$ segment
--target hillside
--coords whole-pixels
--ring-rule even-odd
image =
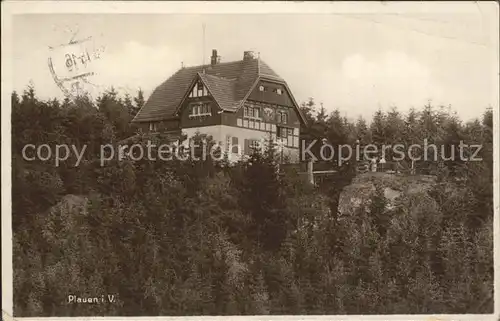
[[[233,166],[211,160],[201,161],[112,160],[102,165],[98,157],[103,144],[114,144],[130,137],[134,143],[145,143],[130,121],[140,104],[131,104],[130,97],[122,99],[114,92],[105,93],[94,102],[87,97],[76,101],[40,101],[32,87],[20,95],[12,94],[12,201],[14,317],[81,316],[137,316],[307,314],[388,314],[493,313],[493,176],[492,111],[486,111],[482,119],[463,124],[452,115],[428,106],[404,115],[395,110],[376,113],[370,125],[362,118],[352,123],[335,111],[330,114],[315,112],[313,100],[301,106],[309,122],[308,139],[325,139],[334,146],[356,142],[380,144],[389,141],[403,141],[406,145],[430,137],[437,144],[449,147],[461,140],[482,144],[482,162],[448,161],[439,172],[439,181],[425,175],[399,176],[390,174],[368,173],[353,177],[353,166],[346,163],[316,186],[308,185],[301,175],[290,169],[278,174],[276,151],[271,147]],[[74,154],[58,166],[44,159],[26,160],[22,153],[26,144],[43,145],[68,144],[87,148],[78,166]],[[115,295],[116,302],[105,304],[69,304],[68,295],[92,297]]]

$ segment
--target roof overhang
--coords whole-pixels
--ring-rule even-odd
[[[179,120],[180,118],[176,116],[166,117],[153,117],[155,116],[139,120],[136,120],[134,116],[134,119],[130,122],[135,124],[144,123],[155,122],[164,121],[175,120]]]

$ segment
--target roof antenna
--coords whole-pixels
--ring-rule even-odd
[[[202,27],[203,31],[202,48],[202,58],[203,64],[201,65],[205,66],[205,32],[206,26],[204,22],[203,21]]]
[[[257,55],[257,61],[258,73],[260,76],[260,52],[258,52]]]

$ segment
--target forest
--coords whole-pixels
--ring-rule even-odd
[[[431,171],[438,181],[423,199],[402,199],[399,205],[388,209],[382,192],[378,189],[367,209],[347,217],[338,215],[339,194],[356,176],[355,163],[346,163],[333,175],[316,186],[306,184],[304,177],[291,168],[279,170],[272,144],[262,153],[253,153],[249,159],[231,166],[213,161],[112,161],[101,167],[97,158],[101,144],[116,143],[137,133],[130,121],[146,101],[141,90],[135,97],[119,95],[113,88],[93,100],[86,96],[60,101],[38,99],[35,87],[29,86],[23,93],[12,92],[12,206],[14,297],[14,317],[77,316],[135,316],[305,314],[364,314],[493,313],[493,111],[487,107],[478,119],[465,122],[449,108],[429,104],[403,113],[395,107],[387,111],[378,110],[371,119],[347,119],[337,109],[330,113],[311,98],[300,106],[308,121],[305,139],[325,138],[334,145],[402,142],[407,145],[427,139],[439,145],[458,146],[459,141],[482,145],[481,162],[447,161]],[[57,167],[49,162],[24,160],[21,151],[26,144],[72,144],[78,147],[87,145],[87,151],[79,167],[71,158]],[[69,304],[68,295],[87,297],[116,296],[116,302],[96,304]],[[69,206],[74,199],[84,202],[82,206]]]

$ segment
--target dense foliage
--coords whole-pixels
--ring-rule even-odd
[[[73,101],[40,101],[32,87],[20,95],[12,94],[12,194],[14,290],[14,312],[16,316],[155,315],[305,314],[493,313],[492,111],[487,109],[482,120],[463,123],[449,111],[428,106],[403,115],[395,109],[387,113],[378,111],[370,123],[361,118],[353,123],[340,116],[337,110],[327,116],[324,108],[317,109],[312,100],[302,106],[310,125],[309,137],[325,137],[334,144],[351,143],[359,138],[363,143],[401,141],[408,143],[424,138],[450,145],[460,139],[483,145],[481,162],[448,162],[438,171],[439,183],[423,198],[407,198],[400,204],[412,204],[388,209],[382,191],[379,187],[368,207],[350,218],[337,215],[339,192],[354,176],[352,163],[340,168],[337,174],[315,187],[306,184],[304,178],[291,169],[278,171],[271,146],[263,155],[256,153],[249,160],[230,167],[221,162],[139,161],[110,162],[101,167],[97,159],[100,145],[121,140],[136,133],[129,122],[144,102],[141,92],[136,99],[120,98],[113,90],[104,94],[94,103],[84,98]],[[44,144],[88,145],[81,166],[73,167],[75,160],[71,158],[56,168],[52,162],[24,161],[20,153],[25,144]],[[68,304],[68,294],[83,297],[116,296],[117,302],[102,304]]]

